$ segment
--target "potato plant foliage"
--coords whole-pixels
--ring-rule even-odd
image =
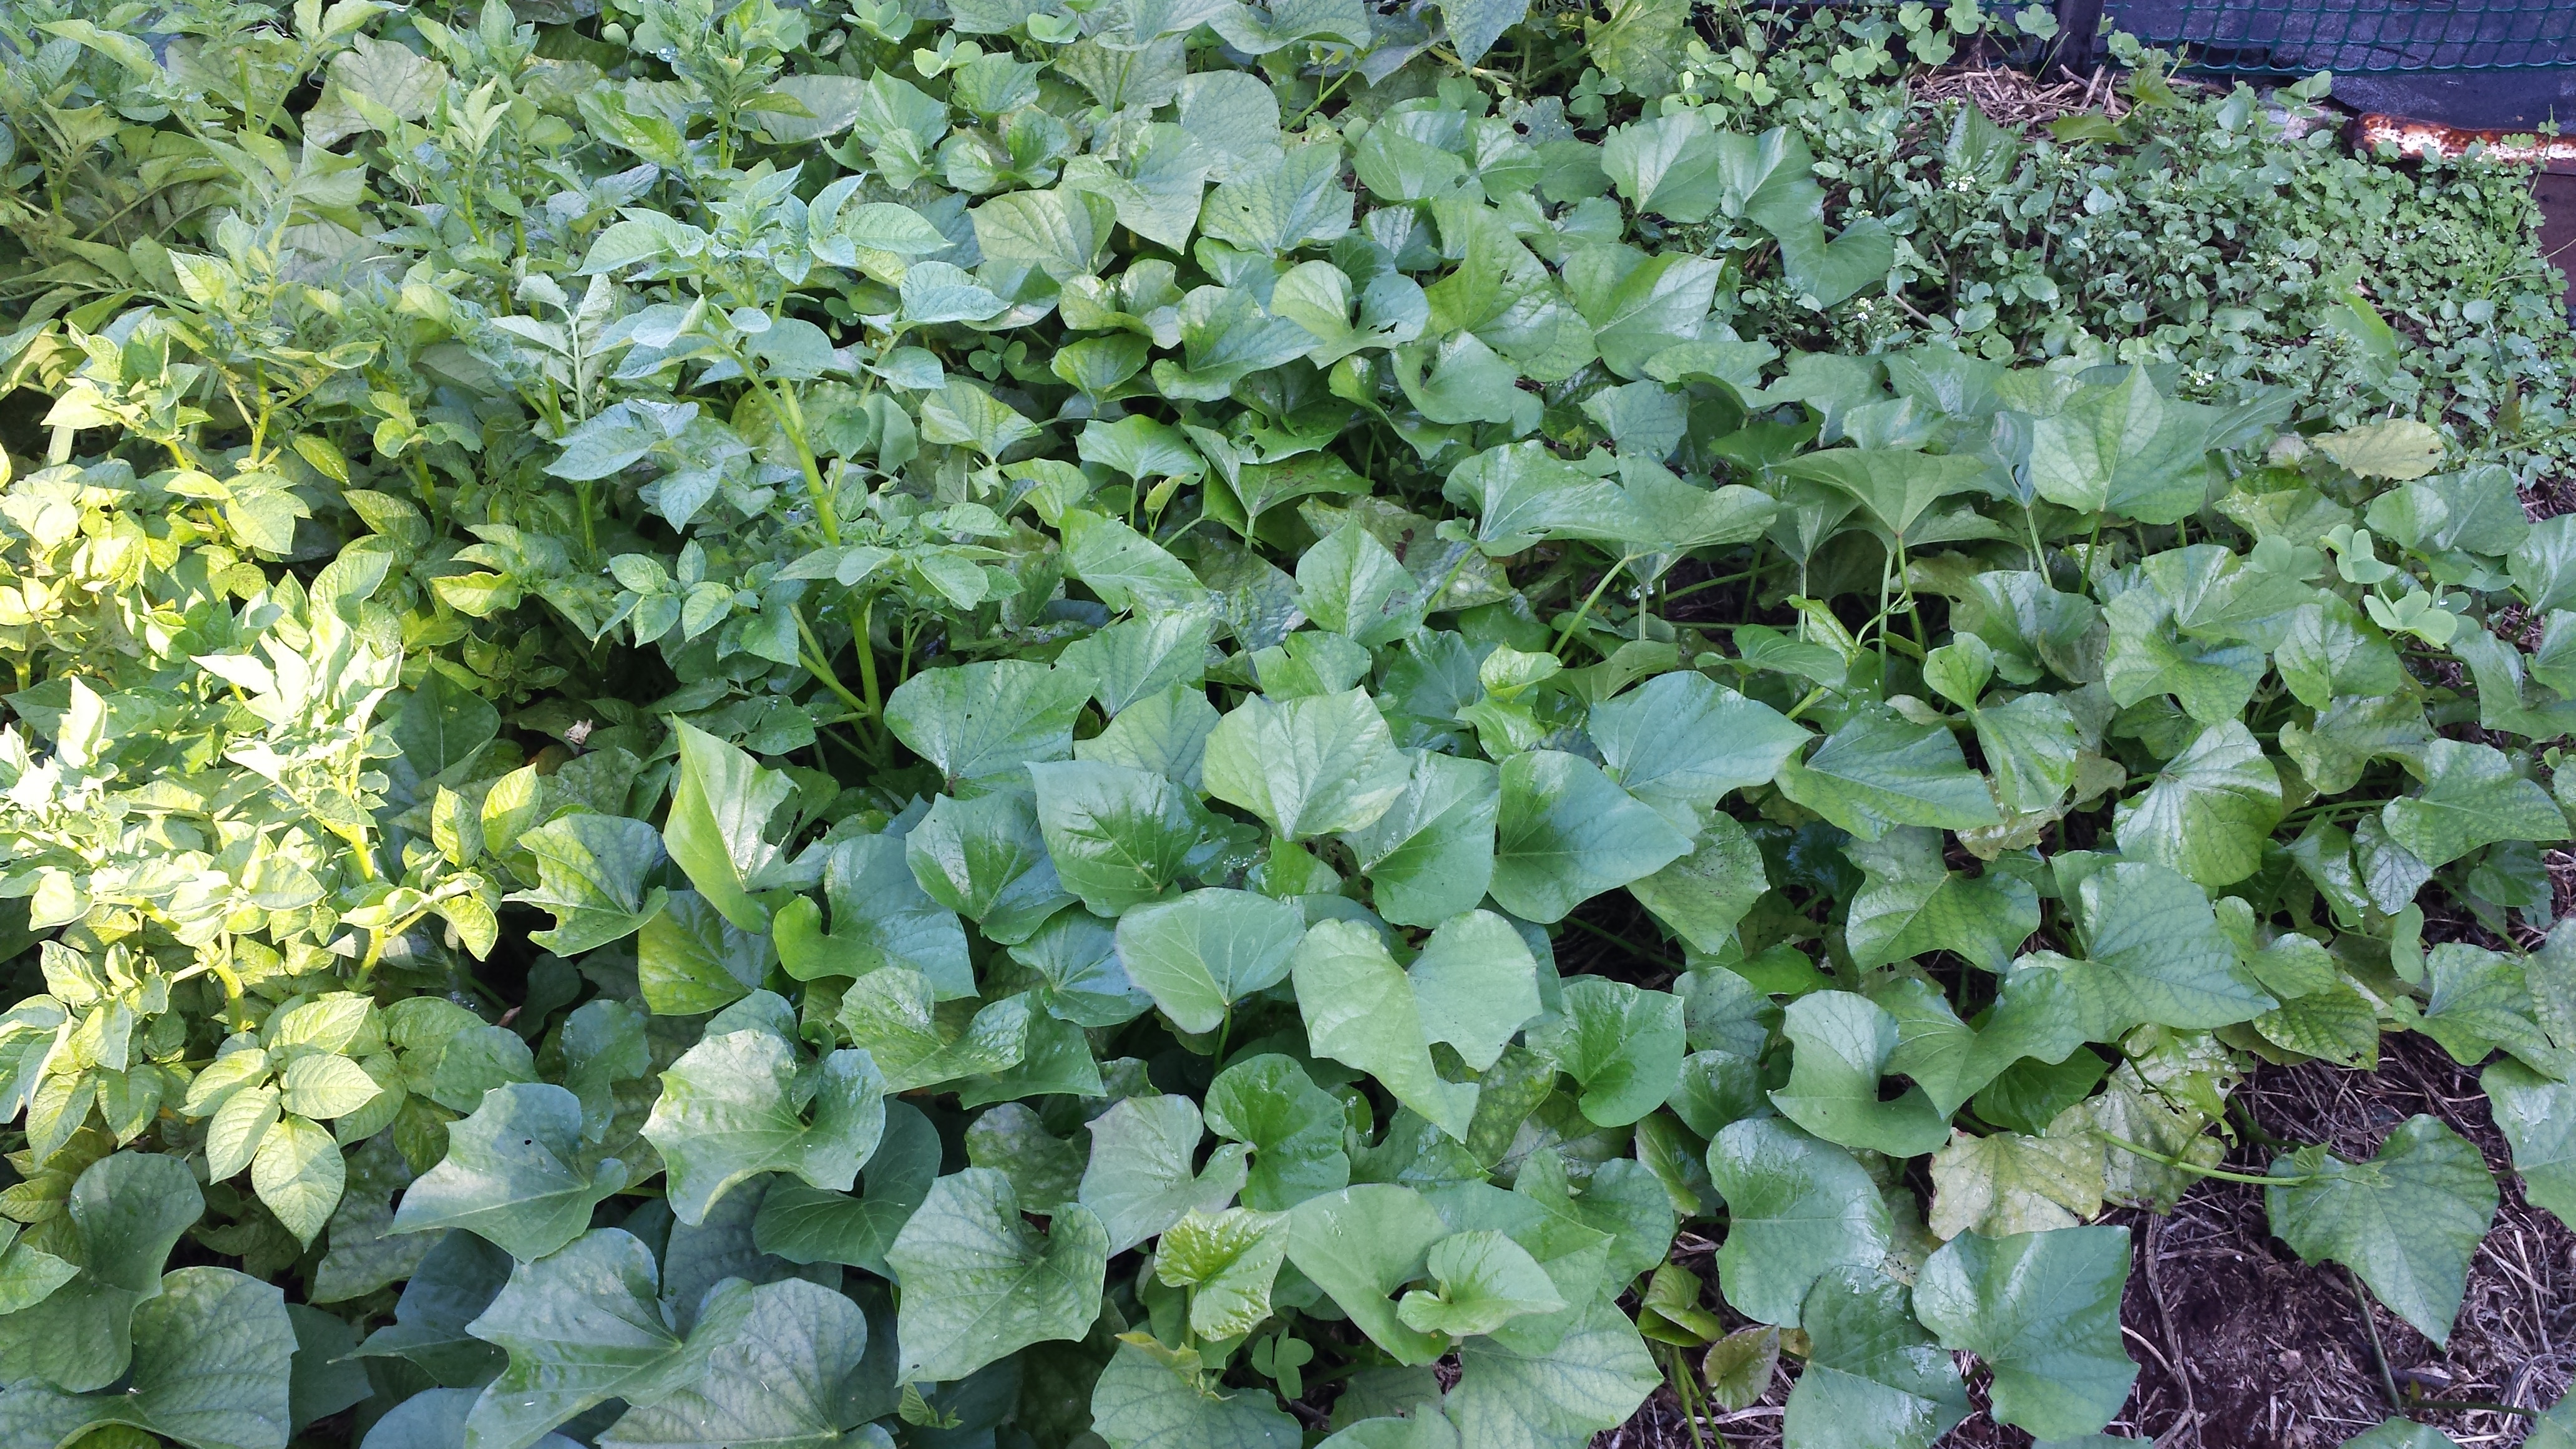
[[[2555,933],[2541,849],[2570,835],[2550,744],[2576,724],[2576,521],[2527,519],[2516,474],[2564,421],[2565,342],[2520,275],[2442,276],[2439,309],[2394,326],[2313,242],[2253,293],[2235,256],[2052,305],[2051,267],[1962,197],[2076,195],[2102,253],[2154,250],[2101,219],[2199,166],[2188,207],[2256,209],[2277,184],[2403,189],[2280,129],[2320,93],[2177,95],[2148,60],[2131,115],[2024,140],[1957,105],[1907,107],[1895,58],[2051,24],[1915,6],[1822,19],[1722,57],[1680,0],[1532,12],[1521,0],[871,0],[430,5],[21,0],[0,7],[0,437],[0,951],[16,986],[0,1026],[0,1449],[177,1442],[197,1449],[980,1445],[1149,1449],[1574,1449],[1675,1373],[1696,1397],[1747,1401],[1790,1354],[1789,1445],[1924,1449],[1970,1409],[1953,1350],[1976,1356],[1996,1418],[2050,1441],[2099,1432],[2134,1378],[2116,1320],[2129,1245],[2109,1206],[2169,1207],[2240,1131],[2226,1099],[2254,1060],[2375,1063],[2383,1032],[2423,1031],[2483,1078],[2535,1203],[2576,1205],[2576,936]],[[2364,1163],[2300,1147],[2265,1178],[2274,1231],[2441,1342],[2498,1194],[2474,1147],[2419,1117]],[[2437,896],[2534,952],[2424,940]],[[1713,1284],[1665,1262],[1681,1224],[1719,1243]],[[2382,297],[2437,290],[2395,262]]]

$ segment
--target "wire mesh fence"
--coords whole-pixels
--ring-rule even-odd
[[[2576,66],[2576,0],[2107,0],[2102,12],[2104,29],[2116,27],[2156,47],[2183,53],[2197,69],[2258,74],[2518,71]]]

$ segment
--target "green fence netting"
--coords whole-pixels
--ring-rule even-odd
[[[2100,17],[2105,31],[2116,27],[2156,47],[2182,53],[2196,69],[2259,74],[2303,74],[2323,70],[2352,75],[2409,72],[2492,72],[2576,67],[2576,0],[2313,0],[2295,4],[2276,0],[2107,0]]]

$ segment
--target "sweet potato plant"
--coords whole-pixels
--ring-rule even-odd
[[[2242,1133],[2228,1094],[2256,1060],[2373,1064],[2384,1032],[2423,1031],[2483,1078],[2534,1203],[2576,1207],[2576,935],[2555,933],[2544,849],[2570,835],[2551,742],[2576,725],[2576,521],[2527,518],[2512,437],[2465,440],[2440,385],[2357,395],[2299,378],[2407,377],[2409,339],[2360,292],[2275,297],[2333,365],[2202,367],[2068,312],[2025,351],[1975,295],[1930,335],[1865,354],[1816,347],[1915,304],[1939,247],[1903,187],[1816,151],[1853,113],[1764,113],[1762,63],[1679,0],[1569,10],[1515,0],[820,0],[443,3],[16,0],[0,7],[0,684],[0,1001],[0,1449],[1013,1446],[1023,1449],[1577,1449],[1670,1378],[1686,1404],[1747,1402],[1786,1363],[1790,1446],[1925,1449],[1972,1408],[2048,1441],[2095,1435],[2128,1395],[2117,1205],[2169,1207]],[[2367,1163],[2284,1150],[2264,1181],[2274,1232],[2440,1342],[2498,1193],[2474,1146],[2418,1117]],[[1953,105],[1926,159],[1944,195],[2074,169],[2061,146],[2147,155],[2157,106],[2187,109],[2148,60],[2132,117],[2026,145]],[[1816,86],[1857,85],[1961,41],[2047,29],[1962,6],[1845,21]],[[2294,175],[2312,85],[2226,122]],[[2516,333],[2441,375],[2515,391],[2556,364]],[[1680,1226],[1718,1243],[1710,1282],[1666,1261]]]

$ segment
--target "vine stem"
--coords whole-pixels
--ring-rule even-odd
[[[2313,1175],[2289,1176],[2263,1176],[2204,1166],[2167,1155],[2107,1133],[2096,1133],[2107,1143],[2132,1154],[2198,1177],[2263,1186],[2295,1186],[2318,1181]]]

